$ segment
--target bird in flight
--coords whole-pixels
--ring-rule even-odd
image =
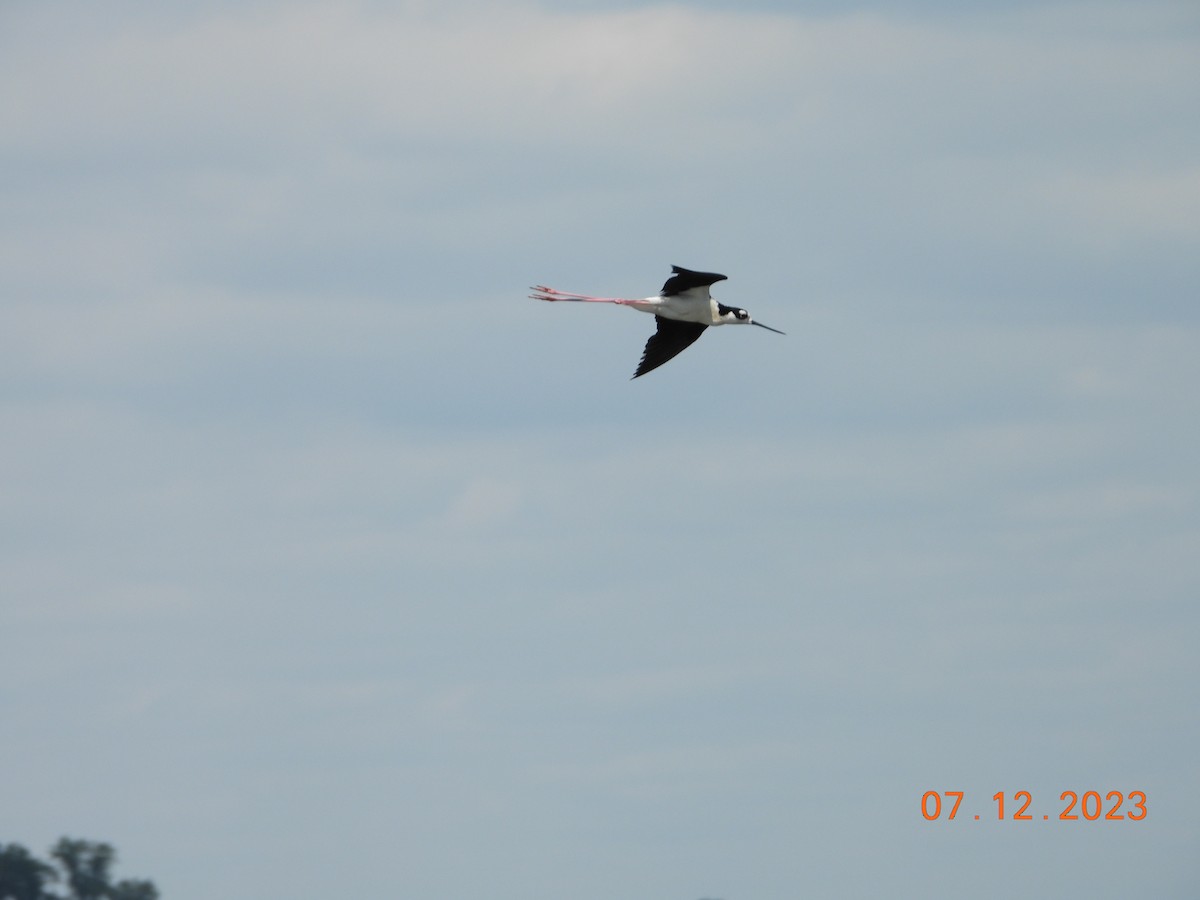
[[[695,342],[709,325],[752,324],[780,334],[785,333],[752,319],[745,309],[720,304],[710,296],[710,285],[728,278],[722,274],[694,271],[672,265],[672,273],[657,296],[640,299],[607,298],[560,291],[543,285],[534,286],[531,298],[550,302],[563,301],[610,303],[626,306],[655,315],[658,330],[647,341],[642,357],[633,378],[637,378],[664,364]]]

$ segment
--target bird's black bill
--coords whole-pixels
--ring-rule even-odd
[[[760,322],[756,321],[752,321],[751,324],[753,324],[779,334],[786,334],[786,333],[774,328],[767,326]]]

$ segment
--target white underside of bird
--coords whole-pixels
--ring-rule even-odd
[[[655,296],[638,299],[597,297],[561,291],[544,286],[537,286],[533,298],[548,301],[570,301],[608,303],[625,306],[673,320],[715,326],[729,323],[728,318],[722,319],[719,310],[719,304],[711,297],[707,287],[695,288],[670,296]]]

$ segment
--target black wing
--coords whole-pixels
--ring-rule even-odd
[[[674,320],[656,316],[657,330],[647,341],[642,358],[633,378],[637,378],[662,365],[680,353],[696,341],[708,326],[704,324]]]
[[[660,293],[661,296],[669,296],[681,293],[696,287],[707,287],[719,281],[726,280],[727,276],[721,274],[693,271],[677,266],[672,266],[673,275],[666,281]]]

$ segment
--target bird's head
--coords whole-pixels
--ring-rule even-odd
[[[718,304],[718,314],[719,324],[752,324],[780,334],[785,333],[765,325],[752,319],[749,313],[745,309]]]

